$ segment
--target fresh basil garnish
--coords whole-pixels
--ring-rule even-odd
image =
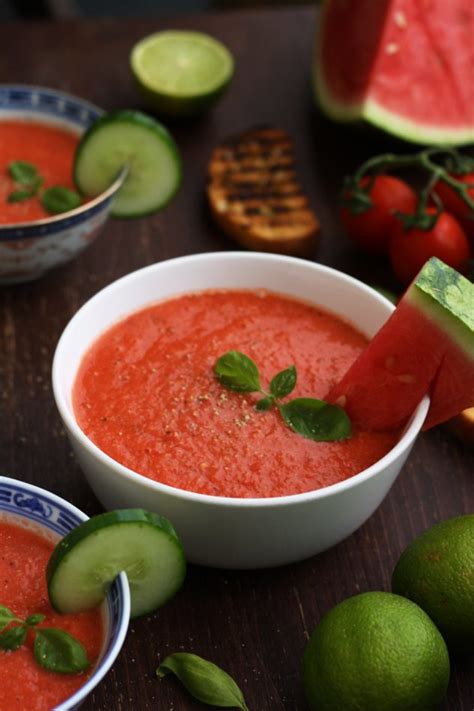
[[[86,650],[80,642],[68,633],[63,630],[55,628],[41,628],[36,631],[34,646],[34,655],[38,664],[51,671],[63,674],[76,673],[86,670],[89,666]]]
[[[263,398],[258,401],[257,402],[255,406],[258,411],[265,411],[270,410],[274,403],[274,399],[272,396],[268,396]]]
[[[20,187],[14,190],[8,195],[6,199],[8,203],[12,203],[21,202],[36,196],[44,181],[37,168],[34,164],[24,161],[19,160],[9,163],[8,170],[10,176]],[[81,205],[81,198],[78,193],[63,186],[54,186],[47,189],[39,196],[43,207],[46,211],[52,214],[60,214],[71,210]]]
[[[44,209],[53,214],[58,214],[69,211],[81,205],[81,198],[78,193],[63,186],[54,186],[44,191],[41,197],[41,202]]]
[[[280,399],[290,394],[295,388],[297,380],[297,375],[295,366],[293,365],[288,368],[278,373],[270,382],[270,391],[274,398]]]
[[[27,629],[25,625],[19,625],[5,630],[0,633],[0,649],[7,651],[13,651],[22,646],[25,641],[27,633]]]
[[[254,392],[260,390],[260,382],[258,369],[254,361],[244,354],[237,351],[229,351],[217,360],[214,369],[216,376],[221,384],[230,389],[239,392]]]
[[[240,709],[244,711],[248,711],[244,696],[232,677],[212,662],[208,661],[197,655],[189,653],[176,653],[169,656],[161,663],[156,672],[160,678],[171,672],[180,680],[190,694],[199,701],[214,706]]]
[[[21,202],[28,199],[32,197],[36,194],[34,190],[28,189],[21,189],[11,192],[7,197],[7,202],[12,203]]]
[[[297,398],[286,403],[281,402],[282,398],[287,396],[294,390],[297,380],[297,371],[294,365],[276,374],[270,382],[270,393],[260,387],[260,377],[257,365],[246,355],[237,351],[230,351],[218,359],[214,367],[214,373],[221,384],[230,389],[240,392],[259,392],[264,396],[254,405],[258,411],[266,411],[275,406],[290,429],[304,437],[316,441],[330,441],[346,439],[351,436],[351,423],[349,417],[341,407],[330,404],[322,400],[310,398]]]
[[[26,639],[28,629],[32,630],[35,636],[34,645],[34,655],[38,664],[51,671],[63,674],[82,672],[90,666],[84,646],[71,635],[63,630],[55,628],[37,628],[37,625],[45,621],[45,615],[41,613],[30,614],[25,620],[18,619],[11,610],[5,606],[0,605],[0,633],[0,649],[7,651],[14,651],[23,645]],[[8,627],[12,622],[19,622],[18,626]]]
[[[316,441],[330,441],[346,439],[351,436],[351,423],[347,415],[341,407],[329,404],[322,400],[307,398],[297,398],[287,403],[279,406],[279,410],[284,420],[291,429],[306,438]]]
[[[8,171],[12,179],[16,182],[25,185],[31,185],[38,177],[38,171],[35,165],[26,161],[19,160],[8,163]]]
[[[9,625],[9,624],[17,619],[12,611],[8,608],[6,606],[0,605],[0,631]]]
[[[44,181],[43,177],[39,174],[35,165],[25,161],[13,161],[8,166],[8,171],[12,179],[21,187],[11,192],[7,197],[7,202],[10,203],[22,202],[35,196]]]

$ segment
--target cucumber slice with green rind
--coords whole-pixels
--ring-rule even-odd
[[[111,212],[114,217],[129,218],[144,216],[163,208],[175,195],[181,183],[182,177],[181,161],[178,149],[172,137],[164,126],[157,121],[138,111],[121,110],[105,114],[92,124],[82,137],[76,152],[74,168],[74,180],[79,192],[88,197],[96,197],[106,190],[118,176],[125,166],[129,171],[114,200]]]
[[[131,617],[137,617],[151,612],[165,603],[178,591],[184,581],[186,570],[186,561],[180,541],[171,523],[162,516],[139,509],[126,509],[107,512],[89,519],[74,529],[57,544],[48,563],[46,573],[50,601],[54,608],[61,613],[74,613],[94,608],[104,600],[108,589],[119,573],[123,571],[127,574],[131,592]]]

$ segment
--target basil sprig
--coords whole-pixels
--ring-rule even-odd
[[[17,618],[9,608],[0,604],[0,649],[7,651],[14,651],[20,648],[26,641],[28,630],[33,630],[35,636],[34,645],[34,657],[39,665],[51,671],[63,674],[77,673],[86,670],[90,665],[85,648],[78,640],[64,630],[54,628],[36,627],[45,620],[45,615],[38,613],[30,615],[24,620]]]
[[[156,671],[158,677],[161,678],[172,672],[181,682],[192,696],[200,702],[213,706],[242,709],[240,711],[249,711],[242,692],[230,675],[213,663],[195,654],[180,652],[168,656],[160,665]]]
[[[8,170],[10,176],[20,187],[9,194],[6,200],[10,203],[20,202],[35,196],[44,181],[43,177],[39,174],[35,165],[26,161],[17,160],[9,163]]]
[[[316,441],[333,441],[345,439],[351,436],[351,423],[349,417],[341,407],[313,398],[297,398],[284,403],[280,401],[294,390],[297,380],[297,373],[294,365],[276,374],[270,382],[270,392],[262,390],[258,368],[254,361],[241,352],[232,350],[221,356],[215,363],[214,372],[220,383],[229,389],[239,392],[259,392],[264,396],[254,405],[258,411],[265,411],[275,406],[290,429],[304,437]]]
[[[7,202],[12,203],[20,202],[39,195],[44,210],[52,214],[58,214],[69,211],[77,207],[81,204],[81,198],[78,193],[66,187],[60,186],[53,186],[45,190],[40,195],[40,189],[44,182],[44,178],[39,173],[37,167],[33,164],[26,161],[19,160],[8,163],[8,171],[11,178],[19,187],[12,191],[7,197]]]

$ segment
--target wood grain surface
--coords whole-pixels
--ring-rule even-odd
[[[59,23],[3,24],[0,28],[0,81],[32,83],[66,90],[88,99],[106,109],[143,106],[133,84],[128,67],[128,55],[133,44],[144,35],[168,27],[197,28],[214,34],[227,44],[236,58],[236,74],[228,94],[208,116],[193,122],[168,124],[180,147],[184,163],[184,182],[176,200],[159,215],[131,222],[110,220],[98,240],[75,261],[34,283],[0,289],[0,472],[51,489],[91,515],[101,511],[75,460],[55,408],[51,388],[51,362],[57,340],[70,317],[96,291],[126,273],[162,259],[198,252],[233,249],[234,245],[211,224],[204,203],[205,166],[217,140],[253,125],[272,123],[288,130],[294,138],[302,181],[322,224],[321,240],[313,259],[357,276],[367,282],[394,288],[387,265],[356,252],[343,236],[337,218],[337,200],[343,176],[365,158],[388,148],[402,148],[388,139],[330,124],[318,115],[311,98],[309,72],[316,16],[312,9],[280,9],[161,19],[94,20]],[[201,709],[173,680],[158,681],[154,672],[160,660],[173,651],[192,651],[214,661],[232,674],[243,690],[251,711],[306,710],[300,678],[301,657],[308,636],[324,612],[346,597],[367,590],[388,590],[392,570],[401,551],[416,535],[439,520],[474,510],[472,453],[441,427],[421,435],[399,479],[379,509],[359,531],[331,550],[299,564],[266,571],[228,572],[190,566],[185,586],[172,602],[150,618],[133,621],[124,648],[112,670],[83,706],[85,711],[168,709],[174,711]],[[474,672],[472,659],[453,659],[452,677],[444,709],[472,711],[474,704]]]

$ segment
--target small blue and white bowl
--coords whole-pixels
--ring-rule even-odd
[[[122,182],[118,179],[109,189],[96,198],[69,212],[30,222],[0,225],[0,284],[22,282],[36,279],[51,269],[71,260],[96,239],[108,216],[114,197]],[[84,100],[60,91],[28,85],[0,85],[0,141],[1,137],[1,121],[18,119],[50,125],[65,129],[79,136],[103,113],[101,109]]]
[[[84,513],[68,502],[52,493],[38,487],[8,477],[0,476],[0,521],[6,521],[34,530],[52,540],[58,540],[66,535],[74,528],[88,518]],[[104,623],[104,641],[100,656],[92,673],[86,681],[73,695],[56,707],[54,711],[72,711],[80,706],[88,695],[98,685],[115,661],[123,645],[127,633],[130,616],[130,593],[127,576],[122,572],[111,587],[102,607],[102,612]]]

